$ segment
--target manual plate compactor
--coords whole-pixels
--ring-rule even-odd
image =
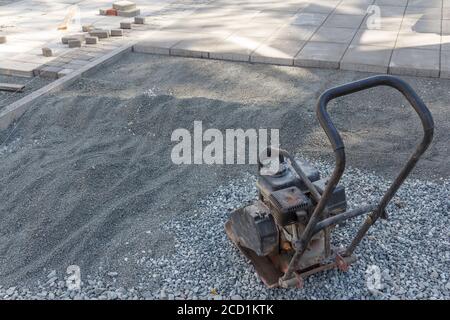
[[[399,78],[385,75],[371,77],[327,90],[318,99],[316,111],[318,119],[332,145],[336,160],[334,171],[330,177],[322,178],[317,170],[307,163],[295,159],[285,150],[269,148],[268,151],[277,152],[280,163],[277,172],[267,175],[259,175],[256,183],[260,198],[249,206],[233,211],[225,226],[226,233],[231,240],[253,264],[258,275],[268,287],[302,287],[304,277],[318,272],[335,268],[346,271],[356,259],[353,252],[370,227],[380,218],[387,218],[386,207],[417,162],[432,141],[434,125],[432,117],[426,106],[410,86]],[[382,85],[392,87],[400,91],[412,106],[420,118],[424,132],[423,139],[382,198],[379,203],[347,211],[345,188],[338,184],[345,168],[345,155],[343,142],[327,111],[327,103],[338,97]],[[330,236],[336,225],[363,214],[367,216],[355,237],[345,250],[340,250],[330,244]],[[259,160],[259,169],[263,166]]]

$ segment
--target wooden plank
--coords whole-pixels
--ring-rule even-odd
[[[9,83],[0,83],[0,91],[7,91],[18,92],[22,92],[25,86],[25,85]]]

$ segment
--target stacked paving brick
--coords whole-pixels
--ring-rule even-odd
[[[73,34],[65,36],[62,37],[61,40],[63,44],[69,44],[69,41],[74,40],[79,40],[81,42],[85,40],[85,34],[83,33],[76,33],[78,34]]]
[[[139,15],[140,13],[140,9],[136,8],[136,4],[134,2],[128,1],[119,1],[114,3],[112,8],[104,9],[100,9],[99,13],[101,14],[99,15],[119,16],[124,17],[135,17]]]
[[[90,36],[99,38],[100,39],[108,38],[110,36],[110,32],[109,30],[95,29],[93,31],[92,29],[89,33]]]
[[[42,52],[43,56],[48,57],[54,56],[53,55],[53,53],[51,49],[46,47],[44,47],[43,49],[42,47]]]
[[[79,33],[67,35],[61,38],[62,44],[67,44],[70,48],[81,47],[82,43],[91,44],[98,44],[99,39],[103,39],[108,38],[111,36],[123,36],[122,30],[115,29],[113,30],[94,29],[92,26],[83,26],[82,30],[86,33]],[[43,48],[43,53],[45,56],[44,49],[46,48]]]
[[[98,37],[94,36],[88,36],[90,37],[86,37],[86,44],[97,44],[98,42]]]

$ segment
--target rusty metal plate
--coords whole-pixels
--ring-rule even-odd
[[[258,275],[267,287],[272,288],[278,287],[278,279],[284,274],[277,269],[276,269],[272,263],[268,258],[263,256],[259,256],[251,250],[241,246],[238,242],[232,231],[231,225],[231,221],[228,221],[225,225],[225,229],[228,237],[250,261],[254,267]]]

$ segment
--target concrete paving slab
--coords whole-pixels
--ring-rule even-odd
[[[409,31],[421,33],[433,33],[440,34],[441,32],[441,20],[439,19],[424,19],[408,18],[404,18],[402,22],[401,31]]]
[[[359,28],[364,19],[365,15],[360,15],[340,14],[331,14],[327,19],[324,24],[324,26],[328,27],[343,28]]]
[[[39,64],[44,64],[56,59],[54,56],[46,57],[42,55],[38,55],[26,53],[23,54],[13,55],[7,60],[11,60],[13,61],[30,63]]]
[[[34,75],[34,70],[36,70],[41,65],[35,63],[21,62],[9,60],[4,60],[0,61],[0,74],[7,75],[17,76],[22,77],[33,77]]]
[[[250,61],[250,54],[261,44],[267,39],[263,38],[259,38],[241,37],[232,35],[223,41],[217,43],[215,47],[212,48],[209,55],[211,59],[216,59],[238,61]]]
[[[290,24],[296,25],[307,26],[318,26],[322,25],[327,18],[329,14],[315,13],[303,13],[301,12],[297,14],[290,20]]]
[[[440,76],[442,78],[450,79],[450,51],[442,51],[441,54]]]
[[[293,59],[302,48],[305,44],[305,41],[296,41],[277,39],[273,38],[263,43],[251,54],[250,59],[251,62],[261,63],[265,63],[279,65],[293,65]]]
[[[77,48],[69,49],[65,46],[60,46],[59,42],[62,36],[76,32],[81,32],[81,28],[82,24],[78,25],[77,24],[69,25],[67,31],[63,31],[57,30],[57,26],[61,23],[62,19],[70,6],[70,3],[61,3],[54,1],[39,1],[23,0],[11,4],[6,11],[2,9],[0,13],[3,23],[12,24],[7,26],[7,31],[12,41],[9,46],[4,46],[0,47],[0,57],[5,53],[13,54],[15,60],[18,60],[17,56],[25,53],[30,56],[27,62],[46,63],[46,61],[40,61],[42,57],[42,48],[45,47],[51,49],[54,56],[60,56]],[[80,10],[80,14],[83,24],[92,24],[98,22],[97,29],[101,25],[109,29],[118,26],[117,17],[100,17],[97,15],[99,7],[105,3],[103,0],[99,1],[78,1],[78,6]],[[18,73],[24,73],[19,68]],[[6,20],[2,17],[6,14]],[[114,46],[108,49],[113,50]]]
[[[314,33],[318,28],[318,26],[296,25],[292,25],[288,24],[277,29],[271,37],[272,38],[287,40],[294,41],[305,41],[310,39]]]
[[[389,73],[399,75],[423,76],[426,77],[439,77],[440,67],[440,52],[435,50],[428,50],[412,48],[402,48],[398,49],[396,48],[393,53],[389,67]]]
[[[77,40],[84,41],[85,39],[86,34],[82,33],[76,33],[72,34],[68,34],[61,37],[61,42],[64,44],[68,44],[69,40]]]
[[[375,3],[373,4],[380,6],[384,5],[389,6],[402,6],[406,7],[408,0],[375,0]]]
[[[10,39],[15,41],[15,39],[27,41],[42,41],[44,42],[57,40],[59,38],[64,34],[57,30],[37,30],[33,28],[32,29],[28,28],[14,28],[14,30],[8,31]]]
[[[393,31],[398,31],[400,28],[402,23],[403,17],[382,17],[376,20],[369,20],[372,19],[368,16],[366,16],[363,21],[360,27],[360,29],[382,30]]]
[[[336,8],[334,12],[337,14],[352,15],[363,15],[366,13],[367,9],[370,4],[366,3],[362,4],[358,3],[351,3],[341,2]]]
[[[58,57],[54,60],[52,62],[54,61],[55,62],[68,63],[73,60],[72,58],[68,58],[64,56],[60,57]]]
[[[336,7],[339,2],[339,1],[330,2],[326,1],[318,1],[313,3],[309,3],[300,11],[303,13],[313,13],[330,14]]]
[[[294,59],[294,65],[298,66],[307,67],[315,67],[326,68],[339,69],[340,61],[345,52],[347,48],[346,44],[331,43],[323,42],[308,42],[302,49]]]
[[[15,54],[19,54],[26,53],[31,50],[35,48],[38,48],[44,46],[45,42],[38,41],[20,40],[15,40],[13,43],[10,39],[5,43],[0,45],[0,53]]]
[[[390,5],[378,5],[379,9],[380,16],[383,17],[391,17],[402,18],[406,9],[406,6]]]
[[[85,38],[86,44],[91,44],[89,45],[97,44],[98,42],[98,37],[90,36]]]
[[[140,15],[141,13],[140,9],[135,9],[131,10],[117,10],[117,16],[124,17],[134,17]]]
[[[450,20],[442,20],[442,33],[440,34],[445,35],[450,35]]]
[[[39,69],[39,76],[45,78],[57,79],[58,77],[58,73],[64,68],[52,66],[44,66],[44,67]]]
[[[111,29],[111,35],[112,37],[123,36],[124,34],[122,29]]]
[[[145,18],[146,20],[145,16],[138,16],[134,17],[134,23],[137,24],[145,24]]]
[[[442,19],[445,20],[449,20],[450,18],[450,8],[443,8],[442,15]]]
[[[191,39],[186,40],[182,40],[170,48],[170,54],[172,55],[189,57],[204,58],[209,58],[209,53],[211,49],[217,46],[217,42],[225,40],[217,37],[213,37],[206,35],[203,37],[199,37]]]
[[[426,8],[422,7],[414,7],[408,6],[406,9],[404,17],[407,18],[419,19],[432,20],[439,20],[441,19],[442,9],[441,7],[434,8],[430,7]]]
[[[255,15],[250,19],[249,18],[250,23],[274,24],[279,24],[284,22],[288,19],[289,19],[293,18],[296,14],[298,10],[294,11],[281,11],[265,10]]]
[[[123,29],[131,29],[132,27],[132,22],[126,21],[121,21],[120,24],[120,28]]]
[[[236,32],[237,28],[231,26],[225,25],[227,26],[217,26],[219,25],[212,23],[208,23],[210,24],[205,24],[200,26],[195,32],[206,34],[217,35],[226,37]],[[187,29],[183,29],[184,31]],[[177,30],[180,31],[180,29]]]
[[[262,16],[270,17],[274,16],[277,17],[293,15],[303,9],[306,4],[303,4],[299,3],[301,4],[296,4],[291,6],[281,7],[276,7],[264,9],[257,14],[256,13],[255,17]]]
[[[124,0],[120,1],[117,1],[113,3],[113,8],[117,10],[131,10],[136,8],[136,3],[130,1]]]
[[[278,2],[244,1],[232,2],[211,2],[205,3],[195,2],[171,3],[167,0],[150,3],[138,0],[138,8],[143,10],[147,25],[138,25],[134,24],[130,30],[124,30],[121,44],[103,39],[90,47],[100,48],[102,55],[129,41],[142,40],[136,49],[142,48],[149,53],[175,54],[202,57],[209,56],[210,44],[217,50],[213,55],[217,60],[221,56],[227,59],[249,61],[259,60],[266,63],[283,64],[289,63],[291,47],[309,41],[313,44],[303,46],[308,48],[318,42],[348,44],[351,39],[351,46],[345,56],[345,65],[352,65],[351,58],[355,58],[354,65],[359,65],[360,59],[357,49],[368,50],[375,60],[380,57],[365,47],[370,46],[383,48],[374,52],[383,52],[393,47],[396,31],[400,33],[396,48],[424,49],[450,51],[449,44],[445,37],[450,34],[449,26],[450,10],[449,0],[440,1],[400,0],[297,0]],[[42,47],[48,47],[58,56],[80,48],[69,49],[65,46],[56,48],[52,47],[62,36],[55,30],[71,3],[50,1],[38,1],[43,4],[32,5],[37,1],[23,0],[7,6],[12,10],[1,10],[0,17],[5,24],[15,24],[14,28],[9,28],[8,39],[16,40],[0,46],[0,61],[4,61],[12,55],[30,54],[29,62],[46,63],[30,56],[42,56]],[[111,6],[112,2],[96,0],[90,1],[79,1],[82,24],[91,24],[96,28],[113,29],[118,28],[123,18],[98,16],[98,8]],[[373,3],[380,8],[380,25],[375,26],[366,14],[367,7]],[[232,43],[214,44],[208,39],[212,37],[228,38]],[[259,54],[264,43],[271,43],[265,53]],[[329,61],[325,60],[324,65],[340,65],[335,60]],[[165,28],[166,34],[155,35],[159,28]],[[317,60],[322,61],[322,53],[317,53]],[[81,24],[79,30],[73,30],[69,33],[81,32]],[[345,28],[355,31],[352,36]],[[67,59],[78,59],[68,55]],[[85,59],[96,58],[91,56]],[[175,48],[180,41],[180,46]]]
[[[429,8],[429,7],[440,8],[442,7],[442,0],[409,0],[408,2],[408,6],[410,7]]]
[[[317,31],[311,39],[311,41],[320,42],[326,42],[341,43],[348,44],[351,42],[357,31],[357,29],[349,28],[341,28],[327,27],[321,26]]]
[[[166,31],[173,31],[178,32],[182,31],[191,30],[194,32],[201,27],[203,23],[207,22],[211,22],[211,21],[203,19],[190,19],[187,21],[181,20],[162,26],[160,26],[160,29]],[[129,22],[133,27],[138,27],[136,24],[135,23],[134,25],[132,20],[126,20],[126,22]],[[147,27],[145,26],[138,26],[142,28],[143,28]],[[217,25],[218,24],[222,22],[216,21]]]
[[[343,57],[339,67],[344,70],[349,70],[366,72],[383,73],[387,73],[392,52],[393,49],[377,46],[369,45],[350,45]]]
[[[106,50],[103,49],[97,46],[86,46],[88,47],[83,47],[80,49],[79,50],[80,52],[93,53],[106,53]]]
[[[38,69],[39,70],[44,67],[52,66],[53,67],[60,67],[64,65],[66,63],[64,62],[60,62],[56,60],[52,61],[50,61],[50,62],[40,66]]]
[[[89,61],[92,57],[88,57],[87,59],[74,59],[69,62],[71,64],[79,65],[82,66],[88,63]]]
[[[395,45],[398,33],[397,31],[379,30],[366,30],[362,29],[357,32],[355,37],[352,42],[352,45],[371,45],[375,46],[393,48]]]
[[[106,30],[100,29],[94,29],[89,32],[89,36],[98,37],[100,39],[105,39],[109,37],[110,35],[110,30],[104,29]]]
[[[46,43],[41,47],[42,46],[39,46],[27,52],[29,54],[38,55],[42,54],[42,47],[44,47],[50,48],[52,50],[53,56],[60,56],[66,53],[73,51],[75,49],[70,49],[66,46],[68,45],[62,44],[59,40],[58,38],[57,42],[54,42]]]
[[[164,54],[170,55],[170,48],[177,44],[179,42],[183,40],[188,39],[190,35],[186,33],[180,33],[161,31],[156,31],[151,34],[147,40],[141,41],[134,46],[134,50],[141,53]]]
[[[431,33],[405,32],[400,31],[398,36],[396,44],[396,48],[417,48],[422,49],[435,50],[439,51],[440,49],[441,36],[437,34]]]
[[[241,37],[262,37],[267,38],[269,37],[277,31],[282,25],[281,23],[279,24],[254,24],[246,25],[241,28],[232,34]]]
[[[82,64],[72,63],[72,62],[60,65],[60,69],[70,69],[77,70],[81,68],[89,63],[89,61],[86,61],[86,62]]]
[[[441,51],[450,51],[450,35],[444,35],[442,36],[441,37]]]
[[[71,48],[81,47],[81,43],[82,44],[80,40],[74,39],[72,40],[68,40],[68,47]]]
[[[43,48],[42,49],[42,55],[45,57],[52,57],[53,55],[52,49],[51,48],[47,48],[45,47]]]

